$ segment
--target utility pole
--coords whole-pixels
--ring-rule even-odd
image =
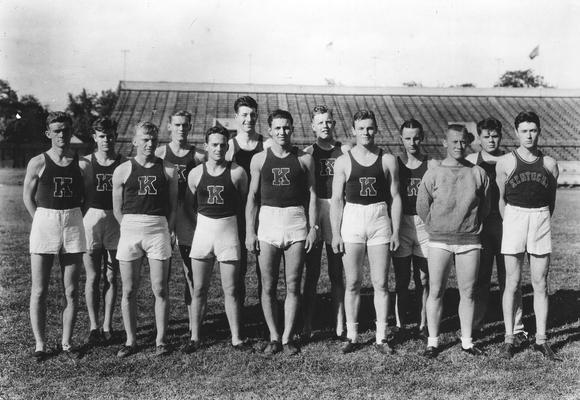
[[[252,81],[252,55],[253,54],[249,53],[249,82],[251,85]]]
[[[123,53],[123,78],[124,82],[126,80],[127,64],[127,54],[129,51],[128,49],[124,49],[120,51]]]

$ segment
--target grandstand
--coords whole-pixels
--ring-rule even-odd
[[[403,150],[398,137],[398,128],[404,120],[413,117],[422,122],[427,134],[424,143],[428,152],[435,157],[444,155],[440,142],[448,123],[463,123],[475,134],[475,122],[492,115],[500,120],[504,127],[503,147],[509,151],[517,144],[512,125],[517,113],[524,110],[532,110],[538,113],[542,121],[542,134],[540,145],[544,153],[563,161],[580,161],[580,90],[504,88],[477,89],[473,88],[424,88],[406,87],[402,88],[232,84],[154,82],[121,81],[119,85],[119,99],[112,116],[119,124],[121,151],[130,156],[133,150],[130,141],[132,125],[142,120],[149,120],[161,126],[161,141],[169,141],[166,125],[167,118],[174,110],[185,109],[192,113],[193,132],[191,141],[199,144],[203,139],[203,131],[218,122],[234,132],[233,119],[233,103],[239,96],[250,95],[257,100],[260,108],[257,130],[266,135],[268,111],[278,108],[287,109],[294,117],[295,134],[292,140],[299,145],[309,144],[313,139],[310,126],[310,110],[317,104],[325,104],[333,108],[337,124],[336,131],[341,140],[351,140],[350,124],[352,115],[358,110],[364,108],[372,110],[376,113],[380,131],[376,141],[394,154],[398,154]]]

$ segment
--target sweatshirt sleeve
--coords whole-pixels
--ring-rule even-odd
[[[433,181],[434,183],[433,174],[434,174],[433,170],[428,170],[423,177],[421,184],[420,184],[417,197],[416,208],[417,213],[422,220],[426,223],[430,210],[431,203],[433,202],[432,191],[433,193]]]

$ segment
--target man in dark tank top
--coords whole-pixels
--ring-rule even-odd
[[[82,257],[86,272],[85,297],[90,323],[90,330],[87,343],[94,345],[102,341],[109,342],[112,338],[113,331],[112,326],[113,311],[116,300],[119,265],[116,256],[116,252],[120,234],[119,225],[113,213],[112,198],[112,176],[116,167],[125,161],[124,157],[115,151],[117,123],[109,118],[99,118],[93,124],[93,139],[97,147],[95,152],[81,159],[79,164],[84,177],[86,199],[84,204],[85,214],[83,219],[87,244],[87,253]],[[102,278],[105,282],[102,291],[104,311],[102,330],[99,325],[99,311],[101,307],[101,297],[100,282]]]
[[[490,286],[494,260],[496,264],[499,288],[502,295],[505,285],[505,267],[504,258],[501,252],[502,230],[502,220],[499,210],[499,189],[496,182],[496,162],[504,153],[500,148],[502,136],[502,125],[500,121],[491,117],[478,122],[477,130],[481,151],[467,155],[466,159],[474,164],[478,165],[485,170],[490,180],[489,192],[491,207],[490,213],[483,222],[483,228],[480,235],[482,247],[480,259],[480,267],[476,284],[475,312],[472,334],[474,338],[480,338],[489,300]],[[514,336],[516,347],[523,345],[527,342],[527,333],[524,329],[522,318],[522,301],[521,288],[517,289],[514,307],[515,313]]]
[[[250,96],[241,96],[234,103],[234,118],[236,122],[236,134],[234,138],[229,139],[226,160],[233,161],[244,169],[249,179],[251,179],[250,168],[251,160],[255,154],[262,152],[270,144],[268,140],[264,140],[264,137],[256,131],[256,125],[258,117],[258,105],[255,99]],[[248,251],[244,245],[242,248],[242,252],[240,262],[240,275],[241,285],[239,293],[242,304],[244,304],[246,295],[245,277],[247,272],[248,260]],[[240,243],[245,244],[246,225],[245,220],[245,215],[242,215],[239,222],[240,234]],[[261,280],[258,260],[256,256],[255,264],[258,283],[258,295],[261,299]]]
[[[328,269],[331,287],[332,304],[336,338],[343,338],[345,334],[344,295],[344,287],[343,268],[341,256],[332,252],[332,233],[330,223],[330,204],[332,192],[332,182],[334,174],[334,163],[339,156],[350,150],[351,146],[337,141],[335,137],[335,125],[332,110],[324,105],[318,105],[313,108],[311,126],[317,141],[303,150],[314,157],[315,168],[316,190],[318,201],[319,220],[317,224],[320,228],[319,235],[322,239],[306,257],[306,272],[303,287],[303,300],[302,304],[303,322],[302,337],[306,340],[310,339],[312,332],[312,324],[316,303],[316,290],[321,270],[321,258],[323,247],[326,246]]]
[[[187,355],[199,349],[201,328],[212,274],[215,261],[219,262],[226,314],[230,328],[232,348],[239,350],[251,350],[242,339],[240,318],[241,302],[238,293],[240,286],[239,262],[241,255],[241,247],[238,231],[238,217],[243,211],[243,201],[247,196],[248,183],[246,174],[242,167],[224,158],[228,146],[229,132],[225,127],[217,126],[207,130],[205,137],[208,160],[192,170],[188,178],[189,191],[186,198],[187,209],[192,215],[195,211],[193,203],[197,204],[197,223],[191,248],[192,282],[190,289],[192,293],[192,329],[190,341],[183,350]]]
[[[521,112],[515,117],[514,128],[520,144],[516,150],[501,157],[496,164],[497,182],[499,190],[499,210],[503,218],[503,234],[501,251],[505,258],[506,280],[502,303],[506,334],[502,353],[504,357],[511,358],[516,350],[514,337],[515,299],[521,280],[521,276],[525,253],[529,256],[532,286],[534,290],[534,310],[536,322],[536,332],[534,350],[541,353],[550,360],[558,360],[547,342],[548,293],[547,288],[548,273],[552,248],[550,219],[554,209],[559,171],[557,163],[553,158],[543,155],[538,148],[538,141],[541,131],[539,117],[533,112]]]
[[[289,112],[282,110],[275,110],[269,115],[268,120],[272,146],[252,158],[250,169],[251,177],[246,212],[246,246],[249,251],[258,254],[262,276],[262,306],[270,334],[270,341],[264,348],[264,353],[271,354],[280,352],[283,348],[291,356],[301,351],[293,337],[300,296],[300,286],[305,252],[311,251],[317,239],[318,220],[317,201],[315,189],[314,166],[312,156],[292,146],[293,119]],[[276,296],[280,261],[283,254],[285,259],[286,297],[284,307],[284,328],[282,336],[279,331]],[[308,221],[305,210],[304,203],[308,203]],[[259,222],[257,227],[255,222],[259,210]]]
[[[120,238],[117,251],[122,282],[122,313],[127,339],[125,345],[117,352],[118,357],[124,358],[137,352],[137,300],[143,255],[148,258],[152,290],[155,298],[156,344],[156,355],[161,356],[169,353],[166,337],[169,313],[169,304],[168,281],[173,242],[178,189],[178,182],[174,165],[155,156],[159,132],[157,126],[150,122],[141,122],[136,125],[133,143],[136,149],[136,156],[117,167],[113,175],[113,207],[115,216],[120,224]]]
[[[352,133],[356,140],[354,148],[335,161],[330,213],[332,230],[332,247],[335,253],[341,254],[345,273],[345,308],[347,337],[348,341],[341,348],[342,353],[349,353],[358,349],[358,319],[363,263],[365,252],[368,256],[374,292],[374,300],[376,315],[376,349],[383,354],[390,354],[394,351],[392,345],[387,339],[387,319],[389,299],[388,286],[388,274],[390,262],[390,253],[399,247],[399,229],[401,217],[401,198],[399,194],[399,178],[397,161],[394,156],[385,153],[375,144],[374,139],[377,132],[377,125],[374,113],[368,110],[360,110],[353,116]],[[391,218],[389,218],[388,207],[391,203]]]
[[[78,307],[78,286],[82,262],[82,254],[87,250],[81,208],[84,195],[82,176],[78,163],[77,156],[72,153],[69,146],[72,135],[72,118],[63,112],[51,112],[46,119],[46,135],[51,141],[51,148],[46,152],[32,158],[28,164],[23,185],[23,199],[25,207],[33,219],[30,235],[31,273],[30,314],[31,324],[36,343],[33,355],[39,361],[45,360],[48,354],[46,340],[47,298],[50,272],[56,255],[58,258],[62,273],[65,307],[62,313],[62,350],[71,357],[73,349],[72,344],[73,330]]]
[[[189,327],[191,331],[191,294],[189,288],[191,272],[191,262],[189,257],[195,224],[195,221],[190,221],[184,208],[184,203],[187,187],[187,177],[190,171],[197,165],[201,164],[205,159],[205,152],[188,143],[188,137],[192,127],[191,120],[191,113],[180,109],[169,116],[167,125],[170,135],[171,141],[165,145],[161,146],[156,149],[156,156],[174,165],[175,165],[178,182],[178,194],[176,215],[175,222],[175,232],[176,238],[183,264],[183,268],[184,278],[187,283],[184,287],[184,297],[188,312]]]

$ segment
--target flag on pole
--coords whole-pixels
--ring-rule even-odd
[[[530,60],[531,59],[533,59],[538,56],[539,56],[539,45],[537,45],[531,52],[529,55]]]

